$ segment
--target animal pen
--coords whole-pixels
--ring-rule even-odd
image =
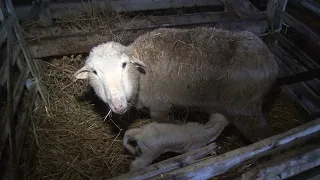
[[[155,1],[139,0],[99,0],[95,1],[57,0],[21,1],[1,0],[0,9],[0,40],[1,48],[0,73],[1,93],[0,148],[0,175],[1,179],[163,179],[320,179],[320,146],[318,137],[320,130],[320,87],[319,72],[320,63],[317,51],[320,47],[320,1],[316,0],[220,0],[188,0],[182,1],[160,0]],[[184,154],[177,155],[167,154],[161,157],[153,164],[143,169],[129,173],[129,165],[133,158],[123,150],[121,138],[125,129],[150,122],[148,115],[134,111],[120,116],[115,115],[107,117],[107,107],[94,96],[87,82],[75,81],[73,75],[84,62],[86,56],[90,49],[98,44],[113,40],[126,45],[145,32],[161,27],[173,27],[186,28],[202,26],[233,30],[243,30],[250,31],[262,38],[274,54],[281,70],[278,81],[281,91],[274,94],[275,100],[268,114],[268,121],[278,134],[254,143],[249,143],[239,130],[232,126],[228,127],[217,140],[220,149],[216,149],[212,144]],[[205,115],[183,111],[177,115],[199,120],[206,119]],[[136,120],[132,123],[133,116]]]

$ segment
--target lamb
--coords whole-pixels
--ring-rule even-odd
[[[130,167],[130,171],[134,171],[140,168],[143,168],[150,164],[163,153],[171,151],[173,152],[184,153],[201,147],[214,141],[221,133],[224,128],[229,124],[225,116],[219,113],[211,114],[209,120],[206,124],[202,124],[195,122],[191,122],[184,124],[179,124],[161,123],[153,122],[146,125],[140,128],[135,128],[127,130],[124,135],[123,142],[124,147],[129,150],[132,154],[140,156],[131,163]],[[131,141],[136,141],[137,145],[136,147],[132,146],[129,142]]]
[[[112,41],[101,44],[92,49],[83,67],[74,74],[77,79],[88,79],[95,92],[110,108],[115,114],[123,114],[134,105],[137,109],[146,108],[150,110],[151,120],[158,122],[166,122],[172,107],[185,107],[209,113],[221,112],[248,137],[253,137],[252,141],[270,136],[272,131],[268,131],[268,126],[263,116],[262,105],[268,92],[274,84],[278,74],[279,68],[277,63],[271,52],[261,39],[252,33],[247,31],[237,32],[205,27],[199,27],[190,29],[160,28],[146,33],[137,38],[134,42],[127,46]],[[248,117],[258,117],[257,125],[252,123]]]

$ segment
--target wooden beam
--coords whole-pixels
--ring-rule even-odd
[[[186,14],[180,15],[158,16],[150,16],[146,18],[137,18],[133,20],[126,22],[119,23],[117,26],[120,29],[133,29],[135,30],[149,28],[170,27],[184,26],[189,25],[195,25],[213,23],[229,20],[234,20],[240,18],[233,12],[209,12],[207,13],[200,13]]]
[[[0,26],[0,45],[2,45],[7,38],[7,31],[6,26],[7,28],[7,22],[6,21],[2,21],[1,25]]]
[[[42,37],[32,41],[28,43],[28,49],[31,54],[33,58],[39,58],[51,56],[57,56],[75,54],[81,53],[85,53],[89,52],[91,48],[101,43],[107,42],[112,40],[120,42],[126,45],[132,42],[139,36],[148,31],[165,25],[165,27],[179,27],[184,28],[197,25],[192,23],[197,20],[195,18],[190,24],[182,25],[171,23],[174,22],[170,20],[161,22],[164,23],[157,26],[151,25],[147,23],[146,24],[140,23],[140,25],[135,25],[135,29],[131,28],[127,30],[120,29],[110,30],[109,32],[89,33],[66,34],[64,35],[48,36]],[[214,26],[217,28],[233,30],[245,30],[250,31],[257,35],[264,34],[267,28],[267,23],[266,16],[261,15],[253,18],[239,19],[231,19],[223,21],[222,19],[217,18],[213,21],[207,24],[203,24],[203,26]],[[128,24],[123,27],[130,27]]]
[[[265,155],[272,150],[283,147],[295,142],[304,137],[309,135],[316,136],[320,131],[320,118],[290,130],[275,136],[266,139],[248,146],[237,149],[226,153],[222,155],[201,161],[188,166],[150,179],[199,179],[197,180],[207,179],[222,174],[246,161],[257,157],[263,154]]]
[[[311,145],[296,149],[295,149],[284,154],[281,154],[271,160],[259,165],[255,168],[243,174],[240,179],[242,180],[265,179],[273,179],[273,177],[280,177],[280,179],[286,179],[305,171],[311,169],[320,165],[320,148],[319,144],[315,145]]]
[[[121,175],[110,179],[111,180],[120,180],[127,179],[134,180],[147,179],[161,174],[167,172],[181,168],[189,165],[193,163],[198,159],[202,158],[211,153],[213,153],[217,146],[215,143],[212,143],[208,145],[198,149],[169,159],[151,165],[146,168],[136,171]]]
[[[315,2],[312,0],[291,0],[289,1],[297,4],[298,4],[311,11],[319,16],[320,16],[320,4]]]
[[[283,46],[290,54],[292,56],[296,58],[299,62],[303,64],[309,69],[313,69],[318,68],[320,67],[319,63],[318,63],[307,55],[307,54],[302,51],[295,45],[282,35],[278,33],[276,33],[276,37],[278,41],[279,45]]]
[[[174,8],[188,7],[201,6],[224,6],[219,0],[188,0],[184,1],[180,0],[179,1],[165,0],[158,1],[140,0],[111,0],[107,1],[100,0],[96,1],[88,1],[76,2],[54,3],[50,3],[49,7],[52,19],[59,18],[64,18],[70,16],[77,15],[84,13],[92,13],[93,10],[97,10],[106,11],[111,10],[119,13],[122,12],[129,12],[149,10],[165,9]],[[18,19],[22,21],[26,20],[26,15],[31,12],[32,6],[23,6],[21,7],[16,7],[15,9]]]
[[[225,5],[225,9],[226,11],[235,12],[239,17],[244,18],[242,17],[247,17],[256,15],[260,14],[260,10],[255,7],[249,0],[224,0]]]
[[[311,29],[308,26],[294,18],[294,17],[285,12],[282,12],[281,15],[281,17],[283,20],[284,21],[290,25],[298,31],[303,35],[307,36],[310,40],[312,40],[320,49],[320,36]]]
[[[279,12],[283,12],[285,11],[288,0],[269,0],[268,3],[266,12],[268,17],[269,23],[269,27],[271,31],[276,30],[281,27],[281,18],[279,14]]]

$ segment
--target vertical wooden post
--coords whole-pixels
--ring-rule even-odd
[[[270,30],[274,31],[275,30],[279,29],[281,26],[281,18],[279,13],[285,11],[287,3],[288,0],[270,0],[268,1],[267,10],[266,9],[269,22],[269,26]]]
[[[16,178],[18,162],[16,157],[16,143],[14,119],[13,102],[13,89],[12,72],[13,52],[13,31],[12,20],[12,16],[9,12],[8,16],[7,31],[8,34],[7,39],[7,92],[7,108],[8,114],[7,119],[9,127],[9,145],[11,153],[11,163],[9,167],[10,169],[10,176],[12,180],[15,180]]]

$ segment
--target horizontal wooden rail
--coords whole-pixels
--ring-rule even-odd
[[[125,0],[111,0],[105,1],[99,0],[94,3],[85,1],[81,2],[76,2],[54,3],[50,3],[49,7],[51,14],[51,18],[63,18],[72,15],[78,15],[82,13],[90,13],[94,10],[100,10],[105,11],[112,10],[119,13],[122,12],[129,12],[149,10],[165,9],[174,8],[188,7],[201,6],[219,6],[223,7],[223,4],[218,0],[191,0],[181,1],[163,0],[159,1],[141,0],[137,1]],[[31,13],[32,6],[22,6],[15,8],[16,13],[19,20],[26,20],[27,14]]]
[[[282,12],[280,16],[281,16],[282,20],[289,24],[290,25],[302,34],[306,36],[311,40],[319,47],[320,47],[320,36],[311,29],[308,26],[296,19],[292,16],[289,14],[285,12]]]
[[[121,179],[121,177],[125,177],[129,179],[137,179],[141,180],[146,179],[197,179],[199,180],[206,179],[222,174],[246,161],[251,159],[268,155],[268,153],[273,152],[280,149],[286,147],[287,149],[291,145],[295,144],[301,140],[305,141],[305,137],[310,138],[319,135],[320,129],[320,119],[316,119],[301,126],[297,127],[285,132],[271,137],[245,147],[240,148],[226,153],[216,157],[208,158],[179,169],[156,176],[154,178],[150,178],[149,174],[146,174],[146,169],[151,169],[154,165],[156,169],[156,164],[151,165],[145,168],[116,177],[113,179]]]

